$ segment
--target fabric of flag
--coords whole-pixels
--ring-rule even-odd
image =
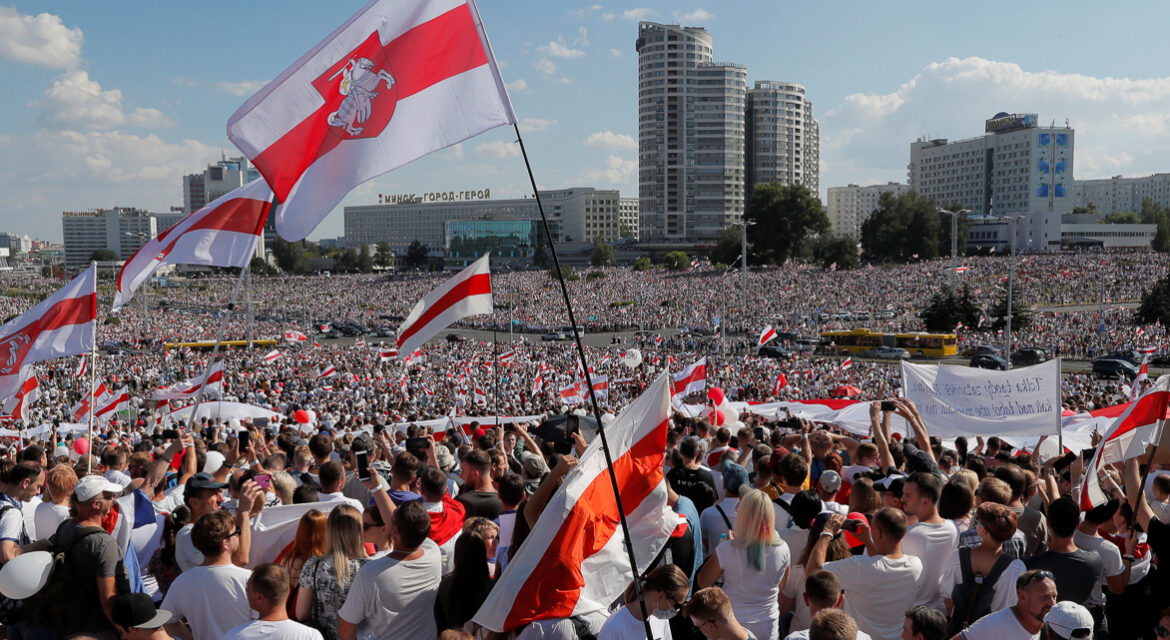
[[[1079,495],[1079,503],[1083,511],[1105,503],[1107,498],[1099,485],[1098,472],[1109,465],[1144,455],[1149,445],[1161,441],[1160,421],[1167,419],[1170,405],[1170,376],[1164,375],[1158,378],[1150,389],[1128,407],[1104,435],[1086,469]]]
[[[230,192],[184,218],[146,243],[125,262],[117,277],[117,286],[113,306],[116,310],[131,300],[137,288],[147,281],[158,269],[165,265],[186,264],[223,267],[246,267],[253,256],[269,212],[272,193],[263,180],[257,179]]]
[[[1132,384],[1129,399],[1131,403],[1138,397],[1143,383],[1148,380],[1148,364],[1149,356],[1147,353],[1143,358],[1139,371]]]
[[[959,266],[961,267],[957,267],[953,270],[957,273],[964,273],[969,270],[970,267],[966,266]]]
[[[839,366],[838,371],[843,371],[847,370],[852,367],[852,362],[851,357],[849,357]]]
[[[476,405],[486,405],[486,396],[480,388],[476,387],[473,394],[473,400]]]
[[[562,403],[570,405],[574,404],[583,403],[585,399],[584,385],[576,383],[559,389],[559,396]]]
[[[19,420],[28,420],[28,407],[41,398],[39,383],[35,376],[26,371],[21,373],[24,379],[15,395],[5,401],[3,411],[14,419]]]
[[[110,394],[104,383],[100,383],[92,391],[71,407],[70,412],[74,422],[78,422],[87,417],[90,411],[91,405],[95,407],[104,403]]]
[[[224,362],[220,359],[212,366],[205,379],[203,375],[199,376],[156,391],[152,394],[152,398],[158,400],[167,400],[196,397],[199,393],[200,389],[204,389],[203,396],[217,396],[222,394],[224,382]]]
[[[228,119],[228,137],[253,163],[282,202],[275,215],[277,232],[292,242],[307,237],[351,189],[375,177],[491,129],[517,122],[477,10],[471,0],[375,0],[367,5],[249,99]]]
[[[787,386],[788,382],[783,372],[778,372],[777,378],[773,390],[773,396],[779,396],[783,388]]]
[[[97,421],[102,422],[106,422],[115,417],[119,412],[128,411],[130,407],[130,395],[127,387],[122,387],[98,404],[94,414]]]
[[[421,364],[423,357],[420,349],[416,349],[409,353],[404,359],[404,366],[408,368],[416,364]]]
[[[266,354],[263,358],[263,362],[266,364],[270,364],[281,358],[283,356],[279,350],[274,350]]]
[[[705,356],[686,368],[680,373],[673,378],[674,386],[674,396],[681,396],[696,392],[701,392],[706,388],[707,366],[707,361]]]
[[[283,333],[283,340],[290,342],[303,342],[308,341],[308,337],[302,332],[294,330],[288,330]]]
[[[499,355],[500,364],[507,366],[512,364],[516,356],[516,352],[513,350],[509,350]]]
[[[531,392],[533,396],[539,395],[543,390],[543,378],[542,373],[538,371],[532,383]]]
[[[72,377],[75,379],[79,379],[87,372],[87,356],[83,354],[79,357],[77,366],[75,369]],[[169,357],[170,353],[168,350],[167,354]]]
[[[392,360],[398,356],[398,350],[394,348],[388,349],[379,349],[379,356],[380,362],[386,362]]]
[[[633,577],[624,542],[610,476],[616,480],[626,514],[633,551],[640,575],[658,555],[679,523],[678,519],[667,503],[667,488],[662,469],[670,414],[669,373],[664,373],[605,429],[614,466],[607,467],[599,439],[590,444],[580,459],[580,463],[566,476],[523,543],[472,620],[493,631],[511,631],[534,620],[570,617],[575,614],[607,610]]]
[[[95,336],[96,300],[96,266],[92,265],[58,291],[0,327],[0,398],[7,398],[16,394],[25,378],[21,374],[24,367],[50,359],[87,353],[93,348]]]
[[[336,376],[338,373],[334,365],[328,365],[319,371],[317,377],[318,379],[322,379],[331,377]]]
[[[691,261],[690,266],[693,269],[697,269],[700,265],[700,259],[696,258]]]
[[[608,396],[608,391],[609,387],[608,376],[604,375],[592,375],[591,377],[593,392],[599,398],[604,398]]]
[[[332,328],[331,324],[327,323],[326,324],[322,324],[319,328],[321,332],[326,333],[332,330]]]
[[[396,345],[401,353],[411,353],[451,324],[461,319],[476,315],[492,313],[494,309],[489,266],[489,253],[485,255],[427,294],[417,303],[399,328]]]
[[[757,350],[769,342],[777,338],[777,334],[772,325],[769,325],[764,328],[759,337],[758,341]]]

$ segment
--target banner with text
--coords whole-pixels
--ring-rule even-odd
[[[903,389],[905,396],[916,404],[931,435],[944,437],[969,436],[1035,436],[1059,433],[1062,410],[1060,400],[1060,359],[1055,359],[1037,365],[1005,371],[989,370],[953,365],[919,365],[902,362]]]

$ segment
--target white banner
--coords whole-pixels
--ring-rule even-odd
[[[943,437],[968,436],[1034,436],[1059,434],[1061,422],[1060,381],[1060,359],[1055,359],[1034,366],[1002,371],[989,370],[953,365],[918,365],[902,361],[903,389],[905,396],[916,403],[930,434]]]

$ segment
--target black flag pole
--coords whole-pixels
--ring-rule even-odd
[[[625,511],[614,471],[612,457],[602,420],[600,409],[593,386],[592,378],[564,278],[547,217],[545,213],[529,160],[518,125],[514,123],[514,128],[539,211],[565,305],[581,366],[589,392],[589,396],[597,426],[615,500],[619,513],[621,527],[625,540],[625,546],[634,579],[634,583],[647,640],[653,640],[653,634],[649,622],[649,611],[646,604]]]

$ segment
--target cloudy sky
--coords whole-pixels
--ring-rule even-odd
[[[749,80],[787,80],[805,85],[822,128],[822,192],[831,186],[905,180],[909,143],[920,136],[958,138],[980,135],[983,121],[997,112],[1038,112],[1041,122],[1068,120],[1077,131],[1076,179],[1170,172],[1170,50],[1161,31],[1170,21],[1170,4],[1160,2],[1112,4],[1098,3],[778,2],[593,4],[538,0],[481,0],[479,8],[509,88],[540,187],[598,186],[637,195],[635,38],[639,19],[706,27],[713,34],[716,60],[746,64]],[[6,98],[0,102],[0,229],[60,240],[60,211],[129,205],[159,211],[182,204],[181,176],[235,151],[225,134],[226,121],[246,97],[283,70],[364,4],[358,1],[263,0],[185,3],[63,0],[0,5],[0,77]],[[518,197],[531,192],[513,132],[501,128],[358,187],[342,204],[374,204],[377,194],[490,188],[494,197]],[[340,206],[310,237],[332,237],[343,233]]]

